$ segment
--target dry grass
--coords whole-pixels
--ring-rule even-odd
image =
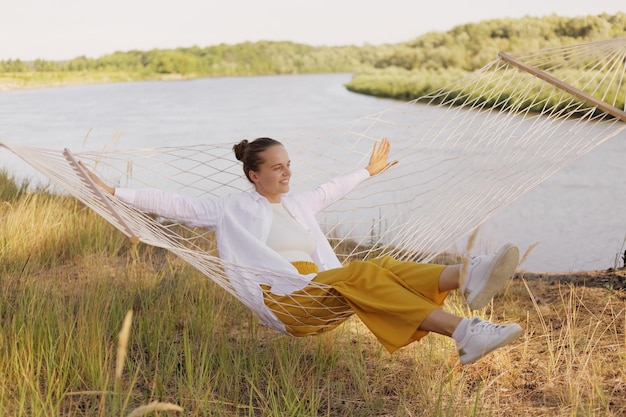
[[[471,365],[461,366],[451,340],[434,334],[390,356],[356,318],[325,335],[302,339],[284,337],[259,326],[255,318],[236,300],[187,265],[161,251],[143,246],[133,249],[97,217],[67,199],[39,195],[3,203],[0,215],[1,263],[0,286],[0,416],[118,416],[177,413],[182,415],[241,416],[488,416],[530,415],[545,416],[620,416],[626,414],[626,293],[620,285],[626,281],[623,271],[555,277],[521,274],[479,315],[499,322],[518,321],[526,333],[515,343]],[[458,294],[452,293],[445,308],[467,317],[471,314]],[[38,249],[30,251],[25,240]]]

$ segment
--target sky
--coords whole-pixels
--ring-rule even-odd
[[[79,0],[17,0],[4,2],[0,9],[0,60],[17,59],[28,61],[36,59],[61,60],[84,56],[95,58],[115,51],[142,50],[197,46],[204,47],[223,43],[232,44],[258,40],[289,41],[317,46],[354,45],[396,43],[410,40],[431,31],[446,31],[457,25],[495,18],[534,16],[538,17],[554,14],[571,17],[607,13],[626,12],[626,1],[622,0],[403,0],[172,0],[109,0],[98,2]]]

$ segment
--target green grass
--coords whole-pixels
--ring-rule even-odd
[[[156,402],[180,406],[184,411],[152,411],[151,415],[226,416],[364,416],[621,415],[626,409],[626,347],[623,293],[551,286],[539,305],[528,295],[541,289],[514,282],[490,306],[476,314],[498,321],[519,321],[527,331],[517,344],[496,352],[470,366],[460,366],[451,340],[434,334],[391,355],[384,350],[356,317],[329,333],[310,338],[285,337],[260,326],[248,309],[202,274],[162,250],[141,245],[133,247],[116,230],[74,200],[41,192],[25,192],[16,185],[0,204],[1,267],[0,272],[0,416],[126,416]],[[445,307],[459,315],[471,315],[457,294],[450,295]],[[119,344],[123,321],[130,310],[133,314],[127,343]],[[115,365],[121,356],[123,367]]]
[[[33,71],[0,73],[0,92],[4,90],[29,89],[36,88],[59,87],[72,85],[95,84],[136,81],[181,79],[181,76],[166,74],[150,74],[130,71],[118,70],[113,71],[59,71],[39,72]],[[194,78],[193,74],[183,78]]]

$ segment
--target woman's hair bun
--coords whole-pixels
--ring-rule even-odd
[[[240,161],[243,161],[244,155],[249,143],[248,139],[243,139],[238,143],[234,145],[233,146],[233,150],[235,154],[236,159]]]

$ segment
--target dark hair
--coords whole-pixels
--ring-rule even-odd
[[[249,181],[252,182],[249,175],[250,171],[258,172],[260,165],[264,163],[264,159],[261,157],[260,153],[264,151],[269,147],[278,145],[282,146],[282,143],[274,139],[266,137],[261,137],[249,142],[246,138],[233,146],[233,150],[235,154],[236,159],[243,163],[243,171]]]

